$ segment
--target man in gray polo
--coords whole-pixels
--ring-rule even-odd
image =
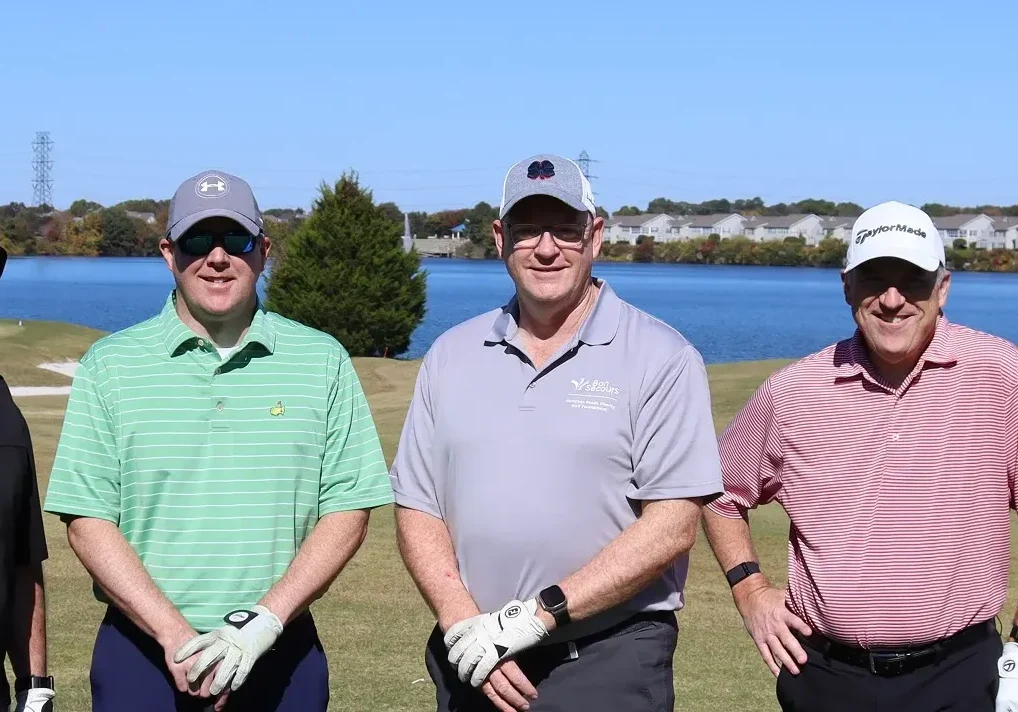
[[[460,324],[439,337],[424,358],[390,475],[395,492],[398,541],[405,564],[438,621],[425,654],[440,710],[672,710],[672,658],[676,644],[676,610],[682,607],[689,551],[695,540],[703,503],[723,491],[707,378],[701,356],[680,333],[620,299],[604,280],[591,277],[605,225],[596,212],[589,183],[572,160],[540,154],[513,165],[505,177],[499,219],[493,223],[495,243],[517,290],[508,304]]]

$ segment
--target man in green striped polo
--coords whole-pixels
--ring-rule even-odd
[[[359,380],[344,346],[328,335],[263,309],[255,289],[271,249],[254,195],[246,181],[222,172],[204,172],[185,181],[174,195],[160,248],[177,285],[155,317],[97,341],[82,358],[73,383],[44,508],[67,521],[69,543],[95,581],[97,597],[110,605],[95,641],[91,673],[93,709],[98,712],[169,712],[192,709],[325,711],[329,697],[327,663],[308,606],[322,595],[363,541],[370,510],[393,500],[379,439]]]

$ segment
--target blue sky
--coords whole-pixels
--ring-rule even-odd
[[[39,9],[27,3],[2,3],[0,69],[6,100],[0,103],[0,202],[32,200],[31,143],[37,130],[50,130],[54,143],[54,202],[61,208],[80,196],[107,204],[133,197],[169,198],[181,179],[211,167],[244,176],[255,188],[261,207],[310,206],[319,184],[354,168],[379,201],[393,200],[406,210],[434,210],[497,201],[503,173],[513,161],[543,150],[575,158],[584,149],[591,155],[597,201],[611,210],[663,196],[682,201],[760,196],[769,203],[813,197],[870,204],[886,201],[1018,204],[1018,151],[1015,28],[1017,3],[875,2],[534,2],[240,2],[232,0],[76,3],[54,0]]]

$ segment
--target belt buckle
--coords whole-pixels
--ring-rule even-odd
[[[870,672],[876,675],[884,675],[895,676],[904,672],[904,663],[912,656],[908,653],[882,652],[870,652],[868,655]],[[884,663],[887,667],[880,668],[879,663]]]

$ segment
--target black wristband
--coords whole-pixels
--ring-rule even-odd
[[[740,563],[725,573],[730,587],[734,587],[738,583],[752,574],[760,572],[760,567],[758,563],[754,561]]]
[[[19,678],[15,680],[15,693],[20,694],[30,689],[40,689],[38,688],[54,689],[54,681],[52,676],[40,676],[30,675],[30,676]]]
[[[1009,636],[1009,638],[1015,641],[1018,641],[1018,624],[1013,624]]]

